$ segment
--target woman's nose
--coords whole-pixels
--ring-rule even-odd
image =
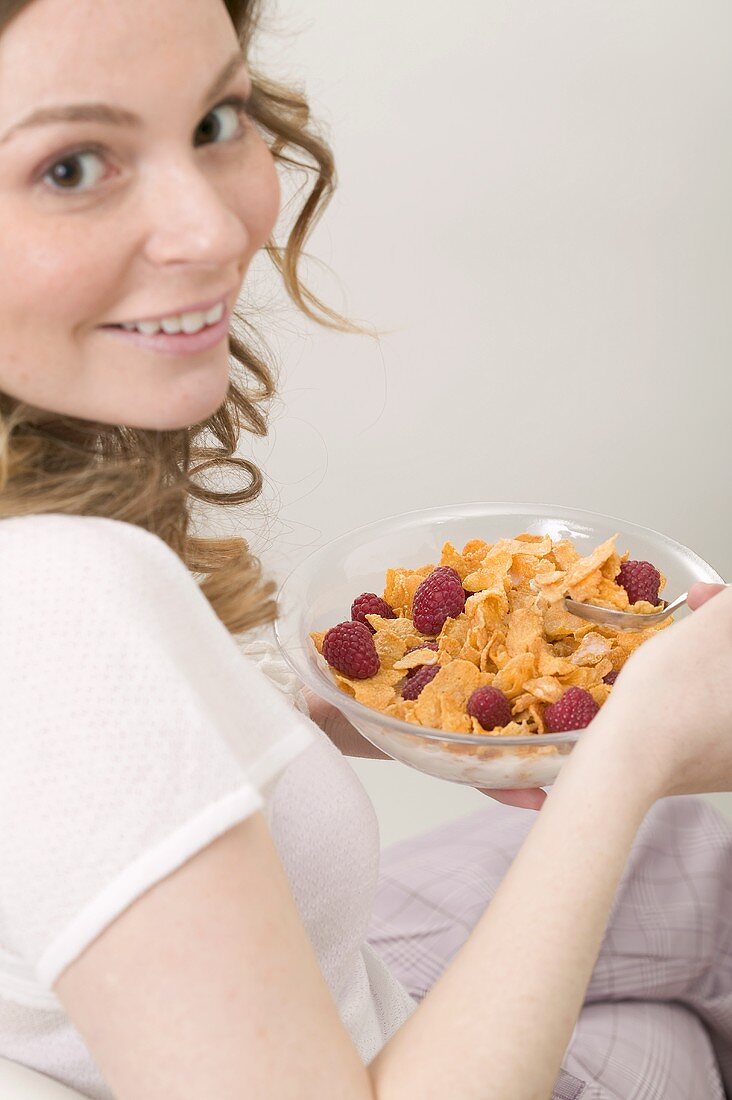
[[[145,212],[150,228],[147,248],[150,259],[157,264],[174,263],[203,263],[222,266],[247,253],[251,246],[248,231],[240,210],[232,206],[223,187],[205,176],[198,166],[176,166],[159,172],[151,188]]]

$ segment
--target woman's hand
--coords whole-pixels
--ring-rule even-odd
[[[345,755],[353,757],[391,760],[392,758],[373,745],[360,733],[337,707],[322,698],[306,686],[302,690],[306,700],[311,719],[329,738],[336,747]]]
[[[732,790],[732,586],[697,584],[690,590],[688,603],[695,613],[658,634],[636,650],[623,668],[611,695],[587,732],[594,738],[604,737],[606,752],[613,752],[613,743],[621,742],[626,755],[658,796]]]
[[[547,798],[547,794],[540,788],[510,789],[497,789],[493,790],[476,788],[482,793],[502,803],[520,808],[539,810]]]
[[[541,788],[531,789],[493,790],[486,790],[478,788],[483,793],[501,802],[514,806],[539,810],[547,798],[547,794]],[[697,583],[690,589],[687,604],[692,610],[696,610],[713,597],[729,586],[718,584]],[[728,676],[732,677],[732,663],[730,663]],[[732,739],[732,723],[729,734]]]

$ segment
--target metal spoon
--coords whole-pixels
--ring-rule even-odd
[[[661,612],[650,614],[641,614],[616,610],[573,600],[569,598],[564,598],[563,603],[566,610],[577,617],[620,630],[640,630],[657,625],[665,620],[687,602],[688,593],[684,593],[671,603]]]

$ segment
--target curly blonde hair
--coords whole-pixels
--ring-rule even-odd
[[[235,635],[276,618],[274,584],[263,577],[261,564],[243,537],[203,538],[191,535],[193,501],[230,507],[254,501],[262,493],[263,475],[255,463],[235,454],[242,430],[261,436],[267,435],[266,404],[275,395],[275,364],[266,345],[252,324],[236,309],[229,344],[232,361],[228,394],[219,409],[205,421],[181,429],[165,431],[132,428],[84,420],[39,409],[0,392],[0,518],[45,513],[103,516],[138,525],[160,537],[177,553],[193,574],[202,575],[199,585],[225,627]],[[283,249],[270,236],[264,248],[282,277],[288,296],[305,315],[324,327],[343,332],[373,335],[326,306],[299,281],[297,268],[306,240],[335,192],[337,177],[332,149],[311,121],[309,103],[299,91],[273,81],[248,66],[254,89],[248,113],[259,126],[276,162],[317,174]],[[261,0],[224,0],[246,59],[262,17]],[[196,482],[196,476],[227,467],[236,472],[242,486],[225,492]],[[0,0],[0,32],[19,13],[31,0]],[[309,154],[315,165],[285,155],[289,148]]]

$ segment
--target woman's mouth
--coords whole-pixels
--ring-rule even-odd
[[[230,313],[226,311],[226,304],[223,300],[206,312],[195,312],[162,318],[156,321],[101,326],[101,329],[144,349],[172,355],[194,354],[215,348],[228,334],[230,327]]]

